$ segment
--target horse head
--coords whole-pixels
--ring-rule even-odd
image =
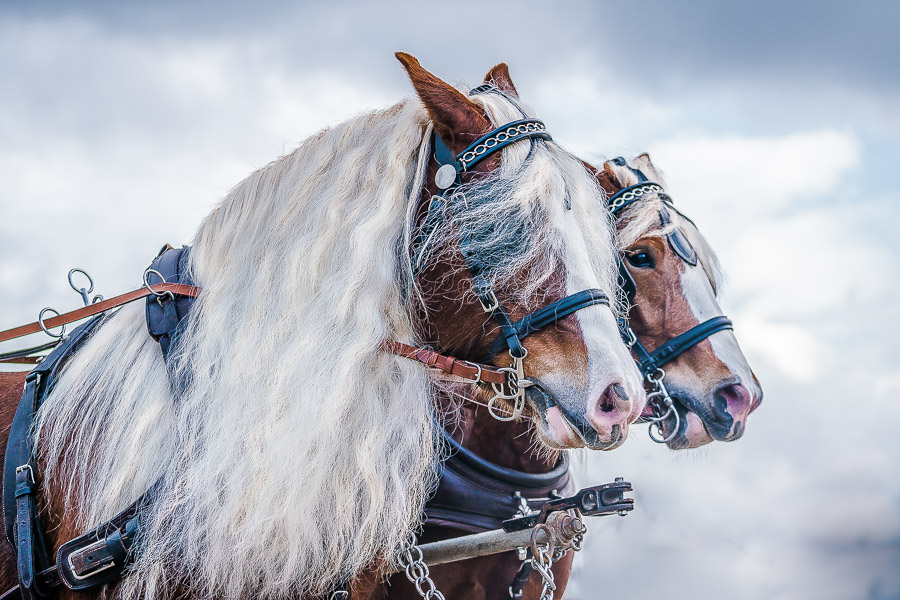
[[[632,294],[628,323],[639,341],[636,347],[659,348],[702,323],[725,324],[706,331],[707,337],[697,336],[699,340],[662,366],[666,387],[680,418],[676,421],[673,415],[660,423],[670,448],[696,447],[715,440],[732,441],[742,436],[749,414],[760,405],[763,395],[759,383],[742,353],[728,321],[724,319],[717,299],[721,278],[715,255],[692,221],[676,209],[665,192],[662,178],[646,153],[628,161],[619,158],[608,161],[596,176],[610,197],[610,208],[616,215],[618,244],[623,257],[622,281]],[[654,368],[645,375],[655,379],[660,373]]]
[[[475,363],[484,362],[517,372],[521,390],[481,388],[474,397],[502,421],[530,413],[535,423],[538,437],[549,448],[613,449],[625,440],[629,424],[639,416],[645,401],[639,376],[617,330],[616,314],[607,299],[615,297],[615,250],[599,187],[580,161],[553,143],[541,124],[516,97],[497,86],[480,86],[467,96],[423,69],[412,56],[397,54],[433,123],[434,135],[419,201],[411,218],[409,296],[415,302],[422,337],[445,352]],[[504,64],[494,70],[512,87]],[[486,156],[478,162],[467,161],[480,153]],[[491,151],[497,143],[505,146],[501,153]],[[518,141],[508,144],[508,138],[522,135]]]

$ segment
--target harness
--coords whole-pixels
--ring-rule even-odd
[[[44,310],[37,322],[0,333],[0,342],[43,330],[59,339],[51,353],[42,359],[30,355],[50,348],[49,344],[0,356],[0,361],[40,363],[27,377],[25,388],[10,430],[3,475],[3,513],[7,539],[16,553],[18,585],[0,596],[0,600],[19,592],[24,600],[35,599],[62,585],[76,591],[107,584],[126,575],[138,549],[143,515],[155,496],[159,481],[120,514],[61,546],[53,561],[46,544],[36,508],[36,468],[31,436],[36,413],[53,388],[62,364],[85,342],[103,321],[105,311],[146,297],[146,317],[149,334],[158,341],[167,366],[178,347],[192,304],[201,291],[190,279],[188,268],[190,247],[175,249],[166,245],[144,274],[144,287],[111,299],[88,298],[89,290],[80,290],[86,305],[80,309],[44,320]],[[513,365],[502,368],[455,358],[433,350],[393,341],[383,342],[382,349],[476,384],[491,384],[495,394],[489,403],[491,413],[505,421],[518,417],[524,407],[524,392],[533,383],[525,378],[523,360],[528,353],[522,341],[527,336],[587,306],[610,303],[608,297],[599,290],[586,290],[560,299],[514,322],[498,301],[493,286],[468,248],[466,233],[461,233],[459,241],[480,303],[499,325],[501,332],[491,349],[494,354],[508,348]],[[542,122],[525,118],[500,127],[483,136],[455,157],[440,138],[434,134],[435,153],[441,166],[436,179],[442,194],[449,194],[462,183],[462,174],[495,152],[515,142],[533,139],[551,139]],[[86,318],[94,317],[68,334],[52,334],[48,329]],[[509,417],[496,412],[496,401],[512,401],[514,408]],[[568,463],[559,465],[559,481],[552,481],[555,490],[568,480]],[[433,221],[432,209],[445,201],[441,194],[433,196],[425,222]],[[467,455],[469,466],[479,464],[477,457],[458,447],[457,456]],[[338,589],[332,597],[340,597],[344,590]],[[151,283],[151,276],[157,277],[161,283]],[[449,466],[447,472],[455,468],[455,462]]]
[[[574,491],[574,482],[570,475],[568,455],[564,453],[553,469],[545,473],[529,473],[503,467],[477,456],[444,432],[443,438],[451,453],[441,466],[439,486],[425,506],[426,526],[448,526],[472,533],[502,528],[503,522],[519,514],[524,516],[541,507],[547,500],[570,494]]]
[[[709,319],[666,341],[650,352],[639,340],[624,316],[618,321],[623,338],[637,357],[639,368],[652,390],[646,397],[654,415],[643,419],[651,423],[650,436],[655,442],[664,443],[674,438],[680,427],[680,416],[663,381],[665,374],[663,366],[717,332],[734,329],[732,321],[722,315]],[[640,199],[655,194],[665,203],[659,212],[661,226],[671,225],[671,219],[667,206],[672,207],[672,199],[658,183],[652,182],[638,169],[631,168],[622,156],[609,161],[615,165],[628,167],[638,178],[638,183],[620,190],[610,197],[607,204],[609,212],[616,218],[621,218],[621,212]],[[692,267],[698,266],[698,255],[683,232],[676,228],[665,236],[672,250],[685,262]],[[636,293],[636,285],[621,256],[618,256],[619,285],[629,305],[633,304]],[[673,414],[677,422],[668,436],[662,436],[661,423]],[[659,436],[654,434],[653,424],[659,428]]]

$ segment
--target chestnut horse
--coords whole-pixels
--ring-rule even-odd
[[[646,402],[639,374],[618,333],[616,307],[601,305],[616,294],[616,247],[600,188],[578,159],[562,150],[518,101],[495,94],[467,97],[422,68],[413,57],[398,53],[419,98],[353,119],[309,138],[297,150],[258,171],[234,188],[201,226],[190,253],[189,278],[202,289],[166,362],[146,329],[144,308],[132,304],[106,316],[65,364],[38,413],[34,436],[38,512],[50,551],[124,509],[155,483],[153,501],[141,515],[140,548],[123,581],[83,593],[60,588],[60,597],[173,598],[316,598],[352,579],[354,597],[384,595],[378,575],[414,532],[440,463],[442,423],[455,420],[454,392],[475,378],[465,397],[506,418],[528,415],[542,447],[608,449],[621,444]],[[3,377],[3,423],[8,423],[22,379]],[[515,325],[548,305],[554,317],[535,331]],[[8,567],[1,582],[11,587],[17,579]],[[503,383],[483,384],[500,372]]]
[[[630,326],[642,344],[652,349],[722,312],[716,299],[721,277],[716,256],[692,222],[673,207],[665,193],[649,192],[617,214],[617,244],[636,288],[628,316]],[[718,331],[665,365],[665,381],[680,419],[670,416],[659,424],[670,449],[697,448],[715,439],[728,441],[740,438],[748,416],[762,401],[762,390],[730,330]],[[526,473],[547,474],[560,465],[558,456],[534,451],[534,429],[527,419],[510,424],[499,423],[477,407],[464,407],[464,418],[452,436],[469,452],[499,467]],[[439,589],[449,597],[496,599],[509,597],[509,588],[522,562],[512,553],[432,567],[432,575]],[[662,177],[645,153],[631,160],[617,159],[606,162],[600,171],[590,167],[610,199],[647,179],[663,186]],[[437,509],[430,505],[423,540],[436,541],[479,531],[497,525],[485,519],[483,509],[450,513],[443,507],[448,504],[439,489]],[[484,92],[519,97],[503,63],[490,71],[485,79]],[[562,598],[573,558],[571,552],[553,566],[557,598]],[[393,576],[391,597],[411,600],[419,596],[402,575]],[[525,583],[522,598],[539,599],[543,582],[533,573]],[[668,236],[681,235],[680,242],[698,254],[694,265],[681,256]],[[559,476],[554,481],[567,482],[567,477]],[[453,494],[452,484],[447,486],[446,494]]]

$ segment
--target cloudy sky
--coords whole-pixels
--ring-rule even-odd
[[[411,94],[409,83],[392,52],[405,49],[450,82],[476,85],[489,67],[506,60],[523,98],[544,118],[557,141],[591,160],[650,151],[680,209],[693,216],[719,253],[728,275],[725,308],[767,394],[740,441],[677,454],[652,444],[640,428],[619,451],[584,457],[580,480],[589,484],[621,475],[634,482],[638,507],[628,518],[593,521],[569,598],[770,599],[900,599],[900,486],[897,433],[900,410],[898,283],[900,192],[893,178],[900,163],[900,6],[895,2],[542,2],[364,3],[98,2],[67,3],[0,1],[0,329],[33,319],[43,305],[72,310],[81,302],[64,281],[69,267],[87,268],[107,297],[132,288],[162,243],[188,243],[200,219],[231,186],[320,128]]]

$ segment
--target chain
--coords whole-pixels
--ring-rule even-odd
[[[543,585],[540,600],[553,600],[553,593],[556,588],[552,567],[554,560],[550,548],[546,545],[542,544],[537,546],[537,553],[532,555],[531,562],[532,566],[540,575],[543,581]]]
[[[608,206],[609,210],[614,213],[624,205],[645,195],[656,193],[664,193],[664,189],[656,183],[644,183],[633,187],[620,195],[615,196],[612,201]]]
[[[525,134],[540,132],[546,132],[546,126],[541,122],[535,121],[509,127],[496,133],[472,149],[459,156],[458,159],[464,170],[476,159],[494,149],[497,145],[517,138]]]
[[[398,554],[397,558],[400,565],[404,570],[407,577],[414,585],[420,596],[425,600],[445,600],[444,596],[436,587],[430,576],[429,570],[423,559],[421,549],[416,545],[414,536],[410,535]]]

